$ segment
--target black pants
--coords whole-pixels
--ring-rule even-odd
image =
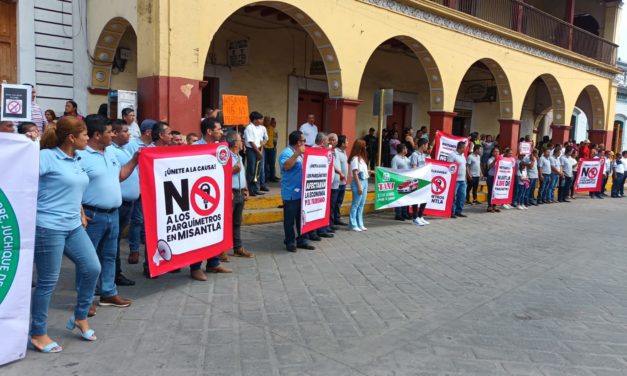
[[[253,193],[258,193],[258,187],[256,182],[254,182],[257,163],[258,158],[256,153],[253,148],[246,147],[246,178],[250,192]],[[262,166],[259,167],[262,168]]]
[[[568,198],[568,196],[572,180],[572,178],[567,176],[564,176],[563,181],[559,186],[558,191],[558,201],[562,202]]]
[[[346,189],[346,184],[340,185],[338,189],[332,189],[331,194],[331,224],[338,225],[341,220],[341,207],[343,203],[344,198]]]
[[[237,189],[233,189],[232,216],[233,249],[234,251],[238,250],[242,248],[241,231],[241,227],[243,216],[244,204],[245,206],[244,196],[241,190]]]
[[[285,238],[284,243],[287,247],[291,246],[307,244],[307,238],[301,235],[301,202],[300,198],[295,200],[283,200],[283,206],[284,218],[283,222]]]
[[[416,205],[412,205],[412,215],[413,219],[415,219],[419,217],[422,218],[424,215],[424,211],[426,207],[427,204],[425,203],[421,204],[419,205],[421,206]]]
[[[470,203],[470,193],[472,189],[473,197],[473,201],[477,201],[477,194],[479,183],[480,177],[471,177],[471,179],[469,183],[467,188],[466,201]]]
[[[123,201],[121,206],[118,211],[119,217],[119,230],[117,242],[116,268],[116,276],[122,273],[120,255],[120,245],[121,235],[124,229],[130,222],[133,206],[133,201]]]

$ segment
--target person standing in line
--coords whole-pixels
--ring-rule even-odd
[[[477,199],[478,197],[478,189],[480,180],[483,178],[483,174],[481,170],[481,166],[482,146],[477,144],[473,145],[473,151],[468,157],[467,164],[470,178],[466,193],[466,203],[470,205],[476,205],[480,204]],[[474,201],[470,202],[470,194],[472,190],[473,200]]]
[[[37,127],[40,134],[43,134],[46,128],[48,122],[43,110],[36,101],[37,92],[36,87],[29,83],[26,83],[22,85],[31,86],[31,118],[30,122],[34,123]]]
[[[341,208],[344,198],[346,189],[348,173],[348,159],[345,151],[347,142],[346,140],[346,136],[342,135],[338,136],[333,133],[329,135],[329,139],[334,150],[334,166],[335,172],[333,180],[331,202],[332,207],[331,212],[332,224],[335,226],[345,226],[348,224],[341,220]]]
[[[352,174],[351,190],[352,192],[352,201],[350,211],[350,216],[349,225],[351,230],[359,232],[367,230],[363,222],[363,212],[366,200],[368,188],[368,176],[374,171],[369,171],[367,163],[368,159],[366,149],[366,144],[364,140],[357,140],[353,145],[349,158],[350,162],[350,170]]]
[[[259,172],[258,169],[262,168],[261,164],[262,156],[262,145],[264,132],[262,128],[263,119],[263,115],[258,112],[254,111],[249,115],[250,123],[245,129],[244,134],[244,138],[246,150],[246,177],[250,196],[264,195],[257,185],[258,176]]]
[[[128,279],[122,272],[120,254],[120,242],[124,228],[129,224],[133,208],[133,203],[140,197],[139,174],[136,166],[132,173],[127,179],[120,183],[122,198],[122,205],[118,208],[119,222],[119,229],[117,241],[116,269],[115,274],[115,282],[117,286],[131,286],[135,285],[135,281]],[[133,154],[129,150],[124,147],[130,140],[129,126],[122,120],[116,119],[111,122],[113,136],[111,145],[107,147],[116,158],[121,167],[133,159]]]
[[[614,160],[612,164],[613,172],[613,181],[611,193],[611,198],[618,198],[622,197],[620,188],[624,184],[625,168],[625,164],[624,164],[620,154],[618,154]]]
[[[506,147],[503,151],[503,157],[507,158],[511,158],[513,157],[513,153],[511,149],[512,148]],[[507,210],[513,209],[513,206],[509,204],[504,204],[502,207]],[[515,199],[515,196],[514,197]]]
[[[308,114],[307,118],[307,122],[302,124],[299,129],[303,134],[306,140],[306,146],[313,147],[315,144],[315,139],[318,132],[318,128],[315,124],[315,114]]]
[[[590,158],[593,159],[601,159],[601,156],[599,155],[599,151],[596,146],[594,146],[590,148]],[[589,194],[590,198],[594,199],[595,198],[599,199],[603,199],[603,195],[602,197],[601,192],[599,189],[599,191],[589,192]]]
[[[82,120],[74,118],[67,118],[59,121],[55,128],[45,133],[41,143],[34,257],[37,278],[37,282],[32,294],[29,348],[45,353],[56,353],[62,351],[62,347],[49,337],[47,328],[49,304],[59,278],[64,253],[75,265],[77,275],[81,280],[77,288],[76,304],[72,318],[68,323],[71,328],[78,327],[83,338],[87,340],[97,340],[87,320],[87,314],[93,299],[93,294],[101,269],[97,254],[84,228],[86,224],[82,219],[80,206],[83,194],[89,183],[89,177],[79,164],[79,158],[76,151],[85,149],[88,141],[87,128]]]
[[[558,190],[558,201],[567,203],[571,201],[567,200],[570,188],[573,178],[572,162],[571,160],[572,146],[568,145],[565,149],[564,154],[560,158],[560,162],[562,167],[563,179],[562,183]]]
[[[115,283],[117,246],[119,230],[119,216],[118,209],[122,203],[122,196],[120,183],[126,180],[133,173],[138,161],[137,152],[126,164],[121,165],[109,147],[112,142],[112,127],[106,118],[100,115],[90,115],[85,118],[89,139],[86,149],[78,152],[80,159],[79,163],[89,177],[89,182],[82,199],[82,206],[85,218],[88,223],[86,231],[98,255],[101,267],[100,284],[100,298],[98,305],[103,306],[126,307],[131,306],[131,300],[120,296]],[[81,280],[77,275],[77,288],[80,288]]]
[[[426,166],[426,159],[429,158],[428,149],[429,147],[428,142],[428,138],[419,137],[416,141],[416,148],[410,157],[410,168],[420,168]],[[413,223],[418,226],[428,225],[429,223],[424,217],[424,213],[427,204],[426,202],[419,205],[412,205],[412,213]]]
[[[538,167],[539,169],[540,187],[538,195],[538,204],[550,204],[549,193],[551,181],[551,165],[549,160],[550,154],[550,149],[545,148],[541,157],[540,156]]]
[[[265,176],[267,181],[274,182],[280,182],[276,175],[276,151],[278,136],[278,132],[276,128],[276,120],[273,116],[269,122],[266,128],[268,140],[264,146],[265,172]]]
[[[284,243],[288,252],[296,252],[298,248],[310,250],[315,250],[314,246],[309,244],[308,239],[301,235],[301,207],[302,185],[303,156],[305,152],[305,137],[301,131],[293,131],[288,137],[288,146],[281,153],[279,157],[279,162],[282,173],[281,186],[281,195],[283,202],[283,224],[285,237]]]
[[[487,201],[488,205],[487,212],[491,212],[496,213],[501,212],[495,204],[492,204],[492,192],[494,184],[495,176],[495,166],[497,161],[501,158],[500,154],[500,150],[497,146],[493,146],[490,158],[486,161],[487,175],[486,181],[487,185]]]
[[[465,157],[466,143],[463,141],[459,141],[457,145],[456,151],[449,154],[447,158],[447,162],[456,162],[458,169],[458,173],[456,181],[456,187],[454,203],[451,218],[455,218],[459,217],[463,218],[468,217],[462,213],[464,208],[464,201],[466,194],[466,182],[470,177],[467,167],[467,162]]]
[[[333,238],[335,230],[331,229],[329,226],[325,226],[311,231],[305,235],[311,240],[318,241],[322,238]],[[323,132],[319,132],[316,136],[314,148],[324,148],[324,149],[328,148],[328,136]],[[330,202],[329,200],[329,206]],[[329,209],[330,210],[330,205]]]
[[[516,205],[519,210],[525,210],[529,209],[524,205],[526,199],[527,191],[529,186],[529,182],[527,169],[528,165],[525,161],[525,155],[519,153],[517,162],[516,177],[517,188],[515,192],[517,196],[515,199],[518,205]]]
[[[559,180],[563,178],[563,174],[561,164],[559,159],[561,153],[561,149],[560,145],[556,145],[553,151],[553,154],[549,157],[550,169],[551,173],[549,190],[548,194],[548,198],[550,203],[556,203],[555,196],[555,190],[558,186]]]
[[[524,204],[527,208],[531,205],[538,206],[538,203],[535,194],[539,174],[538,173],[538,149],[533,148],[531,154],[524,157],[524,161],[527,167],[527,172],[529,180],[529,187],[527,191],[527,194],[524,199]]]
[[[601,157],[604,161],[604,171],[602,181],[601,195],[607,197],[606,190],[607,183],[612,172],[611,171],[611,163],[612,163],[609,157],[608,156],[610,152],[609,150],[607,151],[603,149],[601,149]]]
[[[188,133],[186,137],[186,143],[187,145],[191,145],[198,141],[199,139],[198,135],[195,133]]]
[[[402,143],[397,146],[397,153],[394,157],[391,162],[391,168],[399,170],[406,170],[410,169],[410,162],[407,156],[407,152],[408,150],[405,144]],[[395,207],[395,220],[404,221],[412,218],[409,214],[409,206],[404,206],[402,207]]]
[[[390,154],[389,152],[390,163],[391,165],[391,160],[397,153],[397,147],[401,142],[398,138],[398,131],[394,130],[392,130],[391,135],[389,142],[389,148]]]
[[[141,137],[141,130],[139,126],[136,121],[136,118],[134,108],[127,107],[122,110],[122,119],[128,127],[131,138],[135,139]]]
[[[269,138],[267,131],[267,127],[269,127],[270,122],[270,118],[266,116],[263,120],[263,124],[259,128],[255,129],[261,132],[261,144],[260,149],[261,157],[259,166],[258,171],[258,179],[260,186],[260,191],[266,192],[270,191],[269,190],[266,185],[266,174],[265,170],[266,160],[265,155],[264,148],[267,143]]]
[[[377,161],[378,145],[378,139],[375,135],[375,128],[370,128],[368,134],[363,138],[366,143],[367,147],[367,151],[369,159],[369,163],[370,169],[374,170]]]
[[[572,200],[576,199],[575,198],[574,193],[575,182],[575,178],[577,174],[578,170],[578,152],[573,146],[573,149],[570,158],[571,163],[572,167],[572,174],[573,178],[570,185],[569,190],[568,197]],[[573,145],[576,145],[573,139]]]
[[[620,197],[624,197],[624,187],[625,181],[627,177],[627,168],[626,169],[626,170],[621,181],[618,188]],[[623,151],[622,154],[621,162],[625,168],[626,167],[627,167],[627,151]],[[618,155],[617,158],[619,157]]]
[[[172,138],[172,146],[176,146],[185,145],[185,141],[181,132],[176,130],[172,130],[171,132]]]

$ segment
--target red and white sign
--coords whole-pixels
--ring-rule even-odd
[[[435,159],[441,161],[446,161],[449,154],[450,154],[456,151],[458,142],[462,141],[465,142],[467,147],[465,153],[467,158],[469,151],[469,139],[465,137],[454,136],[440,131],[436,131],[435,148]]]
[[[328,226],[330,221],[330,204],[334,154],[331,149],[312,147],[307,147],[303,159],[303,166],[301,214],[301,232],[305,233],[323,227]]]
[[[520,155],[530,155],[532,151],[532,143],[530,142],[520,142],[519,144],[519,148],[518,150]]]
[[[495,166],[494,187],[493,185],[491,202],[493,205],[504,204],[511,204],[513,199],[515,179],[516,159],[512,157],[501,157],[496,160]]]
[[[232,247],[232,202],[230,198],[232,183],[232,167],[227,144],[214,144],[187,146],[143,148],[139,156],[140,183],[145,225],[147,258],[150,273],[152,277],[213,257]]]
[[[431,195],[429,200],[425,209],[425,215],[432,216],[450,217],[451,215],[456,185],[456,180],[458,172],[457,166],[455,162],[449,162],[427,159],[426,162],[430,165],[431,171]]]
[[[602,188],[602,184],[605,159],[584,159],[580,159],[575,184],[575,192],[599,192]]]

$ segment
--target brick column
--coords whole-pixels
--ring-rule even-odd
[[[592,144],[603,144],[605,149],[608,150],[612,149],[613,131],[599,130],[588,130],[588,137]]]
[[[429,111],[428,113],[430,117],[429,138],[430,142],[431,141],[435,140],[435,135],[437,130],[448,134],[452,134],[452,130],[453,120],[457,113],[453,112],[437,111]]]
[[[518,143],[520,135],[520,120],[510,119],[499,119],[500,128],[499,131],[499,140],[498,144],[502,154],[504,149],[505,148],[509,147],[514,155],[516,155],[518,150]]]
[[[348,141],[347,148],[355,141],[356,133],[356,124],[357,108],[362,102],[361,100],[341,99],[327,99],[326,103],[327,105],[326,109],[329,111],[329,128],[330,132],[346,136]]]
[[[200,134],[201,102],[201,85],[202,81],[178,77],[158,76],[150,76],[138,79],[138,123],[147,118],[168,122],[172,128],[185,134],[192,132]]]
[[[564,125],[560,125],[552,124],[551,127],[552,131],[552,135],[551,139],[553,144],[562,144],[562,145],[570,139],[571,126]]]

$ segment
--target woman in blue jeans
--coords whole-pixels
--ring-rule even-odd
[[[492,204],[492,192],[494,184],[495,174],[495,165],[497,161],[500,157],[500,149],[496,145],[492,150],[491,155],[486,163],[487,175],[486,181],[487,185],[487,203],[488,205],[487,212],[497,213],[501,211],[496,205]]]
[[[81,168],[76,151],[85,149],[88,139],[86,127],[82,120],[74,117],[65,117],[58,122],[55,128],[45,132],[41,142],[38,197],[34,260],[37,271],[37,284],[33,293],[31,311],[30,348],[47,353],[60,352],[63,348],[47,335],[48,308],[59,277],[64,253],[76,266],[76,273],[80,281],[75,310],[66,327],[71,330],[78,327],[81,336],[86,340],[92,341],[96,338],[87,321],[87,314],[92,301],[97,279],[100,273],[100,264],[95,250],[83,226],[87,225],[81,213],[81,202],[83,193],[89,182],[86,172]]]
[[[349,225],[351,230],[359,232],[368,230],[363,223],[363,211],[367,196],[368,182],[368,176],[373,172],[368,170],[367,162],[368,160],[366,149],[366,144],[364,140],[358,140],[354,142],[349,158],[350,164],[350,170],[353,178],[351,183],[352,201],[350,212],[350,218]]]

